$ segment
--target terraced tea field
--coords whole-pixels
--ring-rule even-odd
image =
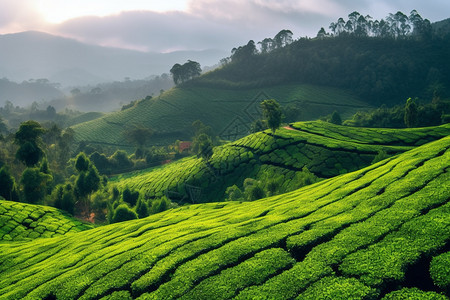
[[[65,212],[52,207],[33,205],[9,201],[0,200],[0,241],[22,240],[33,239],[41,237],[49,238],[63,235],[67,233],[71,233],[78,232],[92,228],[92,226],[81,222],[71,217]]]
[[[133,107],[123,111],[112,113],[98,119],[73,126],[76,134],[76,142],[80,141],[125,147],[131,146],[125,137],[126,131],[136,125],[152,128],[156,133],[152,137],[150,144],[170,144],[178,140],[189,140],[192,136],[191,125],[194,121],[199,120],[212,127],[216,134],[227,140],[231,140],[248,135],[251,122],[261,116],[259,105],[264,99],[273,98],[283,105],[292,103],[302,107],[302,114],[298,119],[310,120],[329,114],[336,110],[345,116],[349,116],[367,105],[348,92],[332,88],[304,85],[282,85],[265,89],[233,90],[226,90],[202,88],[174,88],[150,100],[142,100]]]
[[[27,242],[0,243],[0,299],[266,299],[447,299],[450,286],[448,280],[450,241],[450,137],[445,137],[356,171],[319,182],[286,194],[249,202],[224,202],[185,206],[142,219],[105,226],[69,235]],[[330,148],[348,149],[361,145],[353,142],[343,145],[337,140],[326,145]],[[279,134],[293,140],[296,132],[291,130]],[[303,140],[314,141],[317,137],[303,133]],[[406,146],[389,146],[392,151]],[[236,148],[246,140],[237,141]]]
[[[260,132],[220,147],[216,147],[213,155],[209,162],[193,157],[137,174],[127,174],[113,179],[121,190],[126,187],[139,191],[149,199],[156,198],[166,195],[173,200],[193,203],[223,200],[225,196],[225,188],[236,185],[242,188],[244,180],[248,178],[262,179],[283,176],[283,190],[294,190],[297,186],[298,177],[305,167],[319,178],[328,178],[360,169],[369,165],[380,152],[390,156],[410,150],[419,145],[450,135],[450,125],[435,127],[408,129],[376,129],[341,126],[319,121],[293,123],[289,129],[281,128],[273,135],[270,131]]]

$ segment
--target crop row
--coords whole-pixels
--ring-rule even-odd
[[[50,237],[62,235],[71,232],[77,232],[91,228],[91,227],[81,222],[74,219],[64,212],[51,207],[30,205],[22,203],[0,200],[0,240],[8,241],[13,240],[32,239],[40,237]]]

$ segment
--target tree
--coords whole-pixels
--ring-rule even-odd
[[[53,179],[51,175],[40,172],[39,168],[27,168],[23,173],[21,179],[21,184],[23,185],[23,189],[24,197],[26,202],[35,204],[41,202],[44,198],[46,194],[47,190],[47,183]]]
[[[58,186],[54,191],[52,195],[52,197],[53,203],[55,207],[66,211],[73,215],[74,211],[75,201],[74,190],[71,184],[66,184],[65,186],[61,185]]]
[[[193,144],[194,142],[194,147],[197,151],[197,156],[202,158],[206,160],[209,160],[213,153],[213,144],[211,138],[207,135],[203,133],[194,138]]]
[[[261,107],[263,111],[263,115],[267,122],[268,127],[269,127],[274,134],[281,124],[282,117],[282,113],[280,107],[280,106],[277,101],[273,99],[268,99],[270,100],[265,100],[261,103]]]
[[[333,124],[340,125],[342,124],[342,120],[340,114],[336,111],[335,110],[332,114],[329,122]]]
[[[139,198],[139,199],[136,205],[136,212],[138,215],[138,216],[140,219],[149,216],[149,210],[148,206],[143,199]]]
[[[417,125],[418,121],[418,110],[417,106],[415,102],[412,98],[408,98],[405,107],[405,112],[404,119],[405,125],[409,128],[414,127]]]
[[[17,159],[23,162],[27,167],[31,167],[36,165],[43,156],[43,152],[39,145],[42,143],[40,136],[45,133],[45,130],[38,122],[30,120],[22,123],[19,128],[15,135],[15,142],[20,146],[16,154]]]
[[[11,175],[8,169],[4,166],[5,167],[0,168],[0,196],[8,200],[12,200],[13,198],[12,194],[14,189],[15,184],[14,179]]]
[[[120,204],[115,210],[112,218],[112,222],[115,223],[124,221],[133,220],[138,218],[138,215],[125,204]]]
[[[132,191],[128,188],[125,188],[122,194],[122,198],[124,202],[127,202],[131,206],[135,206],[138,200],[139,196],[139,192],[137,191]]]
[[[191,60],[187,60],[189,61],[182,65],[178,63],[176,63],[170,70],[170,72],[176,85],[192,79],[201,75],[201,67],[199,63]]]
[[[136,145],[138,149],[142,149],[143,147],[147,142],[153,134],[153,130],[149,128],[139,125],[140,126],[135,126],[132,128],[126,131],[125,135],[127,140],[132,143]]]
[[[76,168],[78,172],[84,172],[88,171],[89,166],[90,162],[85,153],[84,152],[80,152],[76,158],[75,167]]]

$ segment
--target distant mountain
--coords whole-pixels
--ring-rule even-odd
[[[225,51],[216,50],[194,51],[181,51],[169,53],[150,53],[91,45],[82,43],[75,40],[56,36],[40,32],[31,31],[13,34],[0,35],[0,78],[5,77],[14,81],[20,81],[41,78],[46,78],[53,82],[61,83],[63,85],[84,85],[117,80],[122,80],[126,77],[133,79],[145,78],[151,75],[158,75],[164,73],[168,73],[172,65],[176,63],[183,63],[189,59],[197,61],[203,66],[209,66],[217,64],[219,60],[227,55]]]

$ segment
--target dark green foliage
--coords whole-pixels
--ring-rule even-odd
[[[168,209],[170,205],[170,204],[169,200],[165,197],[161,197],[163,198],[155,200],[152,201],[151,212],[155,214],[158,213],[162,212]]]
[[[139,219],[144,218],[148,216],[149,216],[149,210],[148,206],[145,201],[141,198],[138,199],[136,206],[136,212],[138,215]]]
[[[382,149],[380,150],[379,150],[377,154],[372,161],[372,164],[376,163],[385,159],[389,157],[389,155]]]
[[[74,190],[71,184],[67,184],[65,185],[61,185],[57,186],[52,194],[52,198],[54,207],[64,210],[68,212],[73,215],[74,213],[74,208],[76,200],[74,194]]]
[[[139,196],[139,192],[137,191],[132,191],[128,188],[125,188],[122,193],[122,197],[123,201],[128,203],[131,207],[135,206],[138,200]]]
[[[133,162],[129,159],[128,155],[125,151],[121,150],[117,150],[111,157],[111,163],[113,164],[116,171],[122,170],[126,170],[132,167],[133,166]]]
[[[45,130],[38,122],[30,120],[22,123],[19,128],[14,137],[15,141],[19,146],[19,148],[16,153],[16,158],[24,163],[27,167],[31,167],[36,165],[43,156],[43,151],[39,145],[41,142],[41,137],[45,132]]]
[[[12,194],[15,186],[15,182],[8,169],[4,166],[0,168],[0,196],[7,200],[13,200],[13,198]]]
[[[43,156],[43,152],[41,148],[34,143],[33,142],[25,141],[19,148],[16,154],[16,158],[20,161],[24,163],[27,167],[31,167],[37,165],[39,161]]]
[[[171,68],[170,72],[172,76],[175,83],[175,84],[179,84],[185,82],[201,75],[201,67],[199,63],[194,61],[188,60],[185,64],[181,65],[177,63]]]
[[[238,201],[242,199],[243,199],[243,194],[241,190],[235,185],[228,187],[225,192],[228,201]]]
[[[22,123],[19,128],[15,135],[15,141],[20,145],[24,144],[26,142],[31,142],[37,144],[39,139],[41,135],[45,133],[45,129],[38,122],[31,120]]]
[[[213,144],[211,138],[207,135],[203,133],[197,136],[196,136],[193,142],[193,149],[195,149],[197,156],[202,158],[206,160],[209,160],[213,153]]]
[[[85,153],[82,152],[78,154],[76,158],[75,166],[79,173],[80,172],[84,172],[88,171],[89,165],[90,162]]]
[[[115,209],[114,214],[112,220],[113,223],[121,222],[124,221],[133,220],[138,218],[138,215],[131,209],[130,209],[128,205],[124,204],[121,204]]]
[[[340,114],[336,111],[334,111],[331,116],[330,121],[332,123],[337,125],[341,125],[342,124],[342,120]]]
[[[102,153],[100,155],[100,153],[96,151],[89,156],[90,161],[95,165],[99,172],[103,174],[108,173],[111,171],[111,167],[112,167],[110,162],[106,156],[106,155]]]
[[[273,99],[268,99],[270,100],[264,100],[260,105],[263,112],[263,115],[266,121],[268,126],[274,134],[281,124],[282,114],[280,107],[280,106],[277,101]]]
[[[38,203],[42,202],[47,192],[47,187],[48,183],[52,180],[52,176],[44,173],[40,172],[39,168],[27,168],[23,173],[21,178],[21,182],[23,189],[24,200],[29,203]]]
[[[405,107],[405,111],[404,120],[406,127],[411,128],[417,126],[418,122],[418,109],[416,104],[414,100],[410,98],[408,98]]]

